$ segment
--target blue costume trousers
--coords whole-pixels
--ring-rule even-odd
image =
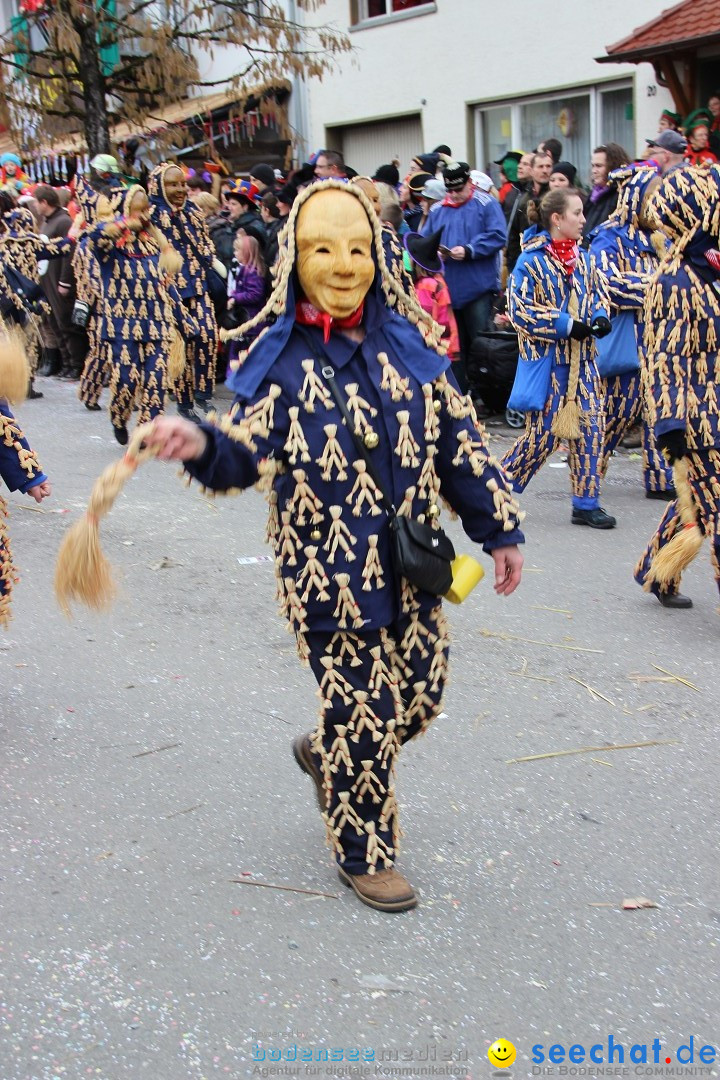
[[[162,341],[126,344],[118,341],[111,343],[111,356],[112,372],[110,382],[110,417],[114,427],[127,426],[140,389],[142,392],[140,402],[139,423],[145,423],[164,411],[164,388],[166,347]]]
[[[578,509],[594,509],[600,505],[600,458],[604,436],[604,415],[600,382],[593,368],[582,362],[577,397],[582,413],[580,438],[569,441],[568,456],[574,507]],[[543,410],[527,413],[525,430],[503,458],[501,464],[512,480],[514,490],[521,493],[552,453],[561,446],[561,440],[551,432],[553,419],[563,401],[568,386],[569,366],[564,365],[552,368],[550,395]]]
[[[687,454],[688,475],[698,522],[703,533],[710,541],[711,560],[717,585],[720,591],[720,450],[711,449]],[[677,501],[673,500],[667,507],[656,532],[634,570],[635,580],[644,587],[654,555],[667,544],[682,526]],[[679,591],[681,580],[679,576],[661,591],[673,593]],[[656,582],[649,587],[656,596],[660,590]]]
[[[643,414],[643,397],[640,373],[629,373],[602,381],[605,404],[605,435],[600,470],[601,477],[605,476],[613,452],[629,429],[642,419],[642,442],[644,483],[647,492],[666,491],[673,487],[672,472],[657,449],[653,431]]]
[[[189,297],[182,300],[184,306],[200,327],[199,335],[186,341],[186,352],[187,358],[184,371],[178,380],[175,387],[178,406],[182,409],[191,410],[196,400],[201,403],[209,401],[214,390],[219,338],[213,305],[208,297]]]
[[[350,874],[362,875],[391,866],[397,854],[399,832],[394,782],[396,758],[403,743],[425,731],[439,711],[446,678],[449,642],[445,617],[440,607],[401,618],[394,626],[361,634],[309,632],[305,636],[309,652],[309,662],[319,685],[321,704],[319,725],[310,740],[323,772],[327,802],[324,816],[330,844],[343,868]]]

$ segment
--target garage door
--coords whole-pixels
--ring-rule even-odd
[[[363,175],[373,175],[378,166],[399,158],[401,176],[407,174],[413,156],[424,151],[421,120],[419,115],[384,121],[353,125],[341,129],[341,147],[346,163]]]

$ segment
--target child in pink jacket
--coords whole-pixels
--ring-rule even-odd
[[[443,263],[438,251],[443,231],[439,230],[426,237],[418,233],[409,233],[404,236],[404,243],[413,264],[412,270],[417,298],[424,310],[430,314],[433,319],[445,329],[443,342],[447,347],[448,355],[453,362],[458,361],[460,352],[458,330],[451,304],[449,291],[442,272]]]

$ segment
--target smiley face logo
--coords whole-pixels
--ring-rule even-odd
[[[513,1044],[505,1039],[498,1039],[488,1048],[488,1057],[491,1064],[499,1068],[508,1068],[515,1062],[516,1056],[516,1050]]]

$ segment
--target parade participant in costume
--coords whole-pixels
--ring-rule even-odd
[[[150,173],[149,191],[154,223],[182,258],[182,267],[176,282],[178,291],[190,317],[199,325],[199,334],[186,342],[187,359],[184,371],[176,385],[178,412],[187,418],[196,419],[193,409],[196,403],[204,412],[213,394],[218,347],[218,330],[208,284],[208,275],[216,259],[213,245],[203,218],[192,206],[187,204],[185,178],[182,170],[176,165],[164,162]]]
[[[604,434],[603,394],[595,361],[594,337],[601,337],[610,332],[609,309],[605,283],[591,268],[589,257],[579,246],[584,220],[581,196],[573,189],[555,189],[544,196],[539,209],[541,227],[532,224],[523,237],[523,250],[510,277],[508,313],[519,336],[520,362],[508,407],[526,412],[526,429],[501,462],[513,480],[514,489],[520,493],[562,441],[567,441],[573,495],[571,523],[610,530],[617,522],[600,507],[600,463]],[[533,218],[535,207],[528,208]]]
[[[590,241],[590,254],[593,267],[601,272],[607,283],[613,318],[613,331],[621,348],[627,349],[627,357],[617,358],[613,374],[602,378],[606,427],[599,475],[605,476],[612,453],[626,434],[638,421],[642,421],[643,470],[647,498],[674,498],[671,471],[657,449],[654,434],[644,415],[642,384],[646,376],[646,359],[643,347],[643,305],[648,286],[666,248],[664,235],[652,227],[647,214],[648,200],[659,183],[657,170],[643,166],[626,166],[611,173],[609,179],[619,188],[618,205],[610,218],[596,229]],[[624,319],[631,328],[626,341]],[[611,334],[609,345],[615,340]]]
[[[439,712],[445,679],[449,635],[439,599],[395,575],[388,516],[380,489],[404,516],[437,526],[442,497],[459,512],[467,534],[494,557],[497,593],[512,593],[521,578],[519,512],[500,467],[489,455],[470,400],[459,393],[435,327],[410,295],[403,295],[385,266],[380,228],[371,204],[356,186],[328,180],[299,194],[282,241],[277,284],[258,320],[277,320],[264,329],[228,382],[238,395],[230,415],[217,425],[195,425],[167,416],[156,421],[144,443],[162,458],[184,460],[189,473],[217,492],[259,484],[268,492],[270,511],[268,534],[276,552],[279,594],[302,656],[318,678],[321,709],[318,730],[295,741],[294,752],[301,768],[312,777],[341,876],[363,902],[386,912],[415,906],[413,887],[393,868],[399,847],[394,765],[401,745],[425,730]],[[371,456],[371,471],[344,422],[338,398]],[[416,325],[394,313],[399,304],[408,310]]]
[[[34,378],[37,371],[41,344],[38,316],[50,311],[50,306],[41,285],[39,262],[70,257],[73,249],[73,242],[63,237],[49,238],[37,234],[35,220],[28,207],[15,207],[4,211],[0,225],[0,305],[4,315],[21,328],[30,374],[27,397],[36,398],[44,396],[34,389]],[[0,203],[1,210],[4,203],[4,192]]]
[[[31,185],[30,179],[23,169],[21,159],[16,155],[12,153],[5,153],[0,158],[0,187],[8,187],[14,189],[16,193],[20,193]]]
[[[682,120],[681,114],[669,109],[664,109],[661,114],[658,124],[658,131],[668,130],[679,131]]]
[[[104,386],[108,385],[111,369],[111,351],[108,338],[102,334],[103,302],[103,285],[101,269],[92,244],[88,245],[89,233],[83,232],[79,236],[73,256],[72,266],[76,285],[76,318],[85,318],[89,347],[77,395],[89,411],[100,411],[99,400]],[[89,229],[101,222],[110,223],[121,208],[125,194],[124,189],[116,189],[105,194],[96,190],[80,177],[76,185],[76,198],[84,226]]]
[[[0,329],[0,477],[11,492],[17,490],[29,495],[39,503],[51,494],[51,487],[11,410],[9,401],[21,401],[27,387],[28,365],[20,339],[13,338],[4,325]],[[5,520],[7,515],[7,504],[0,495],[0,626],[6,626],[10,618],[11,594],[16,578]]]
[[[684,562],[683,550],[693,531],[709,538],[716,581],[720,589],[720,318],[720,169],[714,165],[710,170],[689,168],[675,170],[666,176],[651,202],[651,210],[672,242],[645,300],[645,344],[648,360],[648,405],[657,443],[673,464],[679,500],[670,504],[654,536],[635,570],[636,581],[656,596],[665,607],[686,608],[693,604],[679,592]],[[665,574],[657,568],[664,563]]]
[[[142,390],[139,423],[145,422],[163,411],[167,369],[172,350],[176,356],[181,343],[176,322],[186,314],[178,296],[175,303],[166,277],[179,273],[181,258],[151,221],[147,195],[141,187],[134,186],[123,193],[122,216],[109,223],[99,222],[85,236],[85,257],[98,267],[102,289],[101,338],[107,343],[112,367],[110,386],[110,414],[114,435],[122,446],[128,441],[127,427],[138,391]]]

